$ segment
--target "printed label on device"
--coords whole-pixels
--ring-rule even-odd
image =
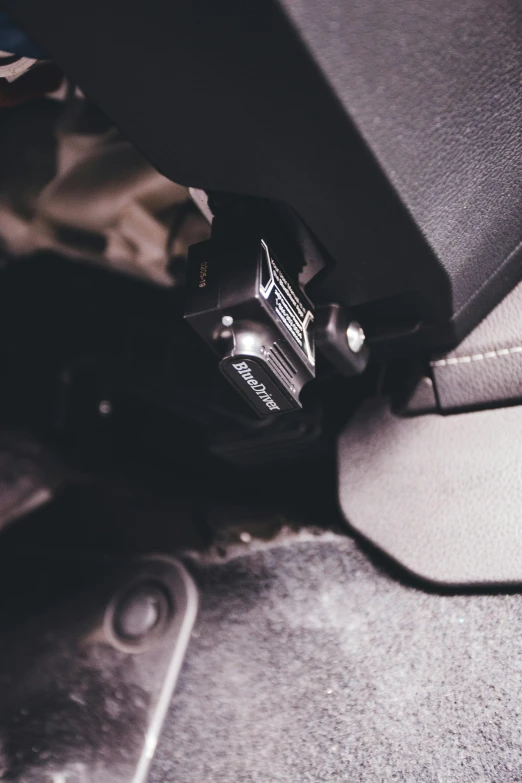
[[[283,412],[301,408],[298,402],[290,400],[282,393],[277,385],[259,363],[247,357],[227,357],[220,362],[220,369],[224,374],[237,388],[260,415],[279,414]]]
[[[267,244],[261,239],[261,272],[260,293],[278,318],[311,365],[315,366],[315,351],[313,326],[314,316],[301,292],[288,279],[280,267],[271,255]]]

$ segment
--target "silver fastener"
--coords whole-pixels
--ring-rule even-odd
[[[230,327],[233,325],[234,321],[233,317],[228,315],[226,315],[222,317],[222,324],[226,327]]]
[[[355,353],[359,353],[363,347],[365,342],[365,334],[360,324],[356,321],[352,321],[349,325],[346,331],[346,337],[350,350]]]

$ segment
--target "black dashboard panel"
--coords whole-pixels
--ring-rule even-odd
[[[6,0],[3,5],[141,149],[160,171],[177,182],[207,189],[266,197],[290,204],[311,229],[332,261],[308,289],[315,302],[338,301],[354,309],[373,337],[399,350],[443,350],[456,344],[520,279],[522,227],[522,146],[520,80],[522,65],[522,11],[508,0],[492,4],[482,0],[422,2],[405,0],[390,4],[382,0],[280,0],[177,0],[153,0],[135,7],[120,0]]]

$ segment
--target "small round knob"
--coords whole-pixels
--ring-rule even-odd
[[[363,348],[365,341],[365,334],[360,324],[356,321],[352,321],[347,327],[346,334],[348,345],[351,351],[358,354]]]
[[[167,599],[161,589],[153,585],[140,585],[133,588],[121,598],[114,610],[114,626],[117,633],[122,639],[134,642],[138,642],[148,635],[165,617],[168,611]]]

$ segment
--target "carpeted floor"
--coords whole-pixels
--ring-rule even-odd
[[[307,540],[292,540],[220,561],[190,566],[201,591],[200,615],[149,778],[150,783],[314,783],[404,781],[415,783],[514,783],[522,780],[522,595],[438,595],[402,585],[371,563],[352,540],[328,534]]]

